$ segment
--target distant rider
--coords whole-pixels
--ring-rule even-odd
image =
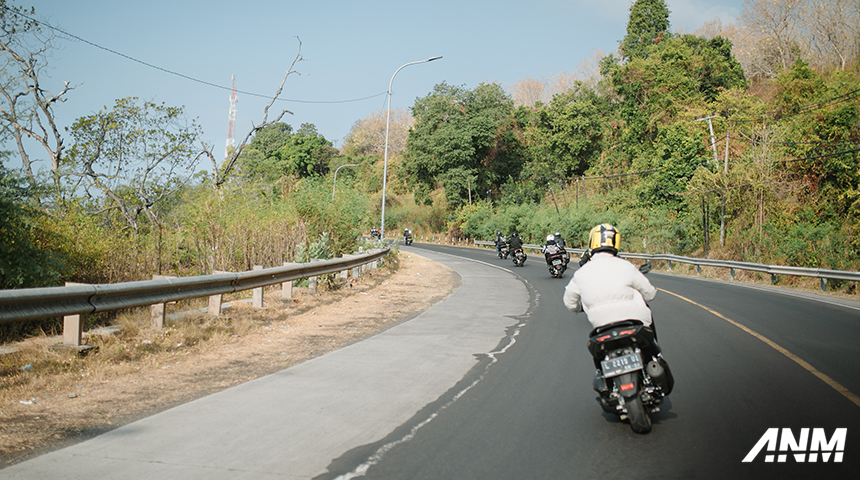
[[[541,246],[541,251],[545,256],[546,262],[548,266],[552,265],[552,261],[550,255],[561,249],[556,242],[556,238],[558,238],[551,234],[546,237],[545,241],[545,245]]]
[[[561,235],[560,232],[556,232],[553,234],[555,243],[559,248],[564,249],[566,243],[564,239]]]
[[[519,234],[515,231],[511,233],[511,234],[507,242],[511,253],[518,249],[522,249],[523,245],[522,241],[518,235]]]
[[[501,251],[501,246],[506,243],[506,240],[504,236],[501,231],[497,231],[496,234],[495,244],[497,256]]]

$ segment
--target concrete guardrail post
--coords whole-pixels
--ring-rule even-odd
[[[734,268],[730,268],[730,280],[735,280],[735,270]]]
[[[282,300],[291,300],[292,298],[293,280],[282,283],[281,296]],[[289,262],[284,262],[282,266],[289,266],[295,263]]]
[[[252,298],[252,306],[256,308],[263,308],[263,287],[258,287],[253,289]],[[260,265],[254,265],[253,268],[254,271],[261,270],[264,268]]]
[[[163,329],[166,315],[166,303],[160,303],[151,305],[151,328],[155,330],[159,330]],[[157,275],[152,275],[153,280],[176,278],[175,276]]]
[[[317,288],[318,278],[317,276],[313,276],[308,278],[308,293],[317,293]],[[320,262],[322,259],[313,258],[309,261],[312,263]]]
[[[827,286],[827,279],[825,278],[821,278],[820,281],[820,289],[822,292],[826,292]]]
[[[81,314],[64,316],[63,341],[63,345],[68,346],[78,347],[82,345],[82,338],[83,328]],[[66,282],[64,286],[84,285],[80,283]]]
[[[216,294],[209,297],[207,313],[214,316],[218,316],[222,313],[223,299],[223,294]],[[217,270],[213,270],[212,274],[224,274],[229,272]]]

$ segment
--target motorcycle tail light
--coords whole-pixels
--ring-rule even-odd
[[[627,391],[632,389],[635,388],[635,384],[633,383],[627,383],[629,384],[625,384],[621,385],[620,389],[623,391]]]
[[[595,339],[598,343],[602,343],[603,342],[611,337],[611,335],[607,334],[596,338]]]
[[[628,330],[619,331],[618,334],[621,335],[631,335],[635,333],[636,331],[636,329],[626,329]]]

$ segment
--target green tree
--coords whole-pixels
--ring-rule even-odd
[[[75,141],[66,160],[66,171],[73,191],[79,187],[84,188],[88,195],[99,200],[104,213],[117,211],[127,226],[138,232],[141,226],[140,216],[145,215],[153,226],[158,223],[157,206],[167,201],[190,181],[199,155],[195,156],[193,146],[201,133],[195,122],[188,122],[183,108],[148,102],[139,103],[137,98],[118,99],[113,109],[107,110],[76,120],[70,130]]]
[[[331,161],[339,155],[338,151],[334,148],[330,142],[316,132],[315,128],[302,129],[293,135],[287,143],[275,152],[274,156],[277,160],[281,171],[289,175],[296,175],[303,177],[322,176],[328,172]],[[306,124],[302,126],[313,127]]]
[[[627,28],[627,34],[621,43],[620,48],[624,56],[630,59],[647,57],[650,46],[660,42],[669,30],[669,11],[664,0],[636,0],[630,8],[630,13]]]
[[[593,90],[587,89],[580,81],[573,90],[554,96],[549,105],[538,109],[533,113],[527,136],[533,159],[529,169],[531,174],[543,177],[558,178],[565,178],[582,175],[593,162],[593,158],[599,151],[603,131],[602,118],[599,105],[602,101]]]
[[[337,150],[333,148],[332,144],[319,134],[313,124],[304,124],[294,133],[291,126],[283,123],[275,123],[260,130],[255,134],[248,147],[244,149],[239,159],[239,167],[246,178],[273,182],[285,176],[295,175],[303,177],[324,175],[328,170],[328,166],[332,159],[338,156]]]
[[[648,58],[635,58],[623,65],[607,61],[603,66],[610,78],[613,91],[619,95],[619,114],[623,124],[621,138],[626,158],[634,159],[651,149],[661,130],[680,120],[689,121],[688,115],[691,110],[708,111],[710,103],[715,101],[723,90],[740,89],[746,88],[746,81],[739,63],[732,57],[730,43],[721,36],[708,40],[690,35],[685,35],[666,40],[652,47]]]
[[[47,217],[35,205],[37,194],[31,187],[25,186],[25,179],[17,175],[0,165],[0,288],[7,289],[11,288],[52,286],[57,284],[68,269],[65,255],[51,246],[56,243],[51,233],[42,226]]]
[[[409,184],[419,202],[429,203],[429,193],[439,185],[445,188],[448,203],[452,208],[467,202],[470,193],[484,197],[522,165],[511,157],[516,150],[515,137],[503,133],[512,118],[513,102],[498,84],[481,84],[472,91],[442,83],[436,86],[429,96],[417,99],[412,111],[416,122],[407,139],[407,149],[403,164]]]

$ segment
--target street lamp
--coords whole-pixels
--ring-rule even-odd
[[[337,174],[340,169],[344,167],[353,167],[358,165],[356,164],[346,164],[338,167],[335,172],[334,177],[333,184],[332,197],[332,201],[334,201],[336,182]]]
[[[382,196],[380,238],[384,238],[385,224],[385,208],[386,196],[387,174],[387,164],[389,144],[390,115],[391,99],[391,88],[395,77],[400,70],[408,66],[433,61],[442,58],[441,55],[424,60],[412,62],[403,65],[396,70],[392,76],[389,85],[387,93],[387,115],[385,140],[384,159],[383,186]]]

